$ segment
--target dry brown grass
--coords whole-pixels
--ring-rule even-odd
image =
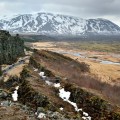
[[[36,49],[46,49],[54,51],[61,51],[70,52],[75,53],[73,52],[80,53],[78,52],[83,53],[88,57],[97,57],[99,59],[105,60],[109,60],[115,62],[120,62],[120,58],[119,57],[115,57],[113,56],[117,54],[112,54],[108,52],[103,52],[92,50],[93,51],[83,50],[78,49],[80,48],[75,47],[75,44],[77,45],[78,42],[74,43],[73,45],[71,42],[38,42],[36,43],[30,43],[35,45]],[[90,65],[90,72],[93,74],[97,75],[100,79],[102,82],[106,82],[113,85],[117,85],[120,84],[120,66],[114,65],[108,65],[100,64],[99,62],[93,61],[89,59],[84,58],[80,58],[77,60],[81,62],[82,61]],[[69,54],[65,54],[65,55],[70,57],[74,59],[79,58],[74,56]]]
[[[119,81],[120,75],[120,66],[118,65],[119,66],[115,65],[103,64],[93,61],[91,61],[87,59],[79,58],[78,60],[79,62],[83,61],[90,66],[90,72],[95,75],[99,77],[100,79],[99,80],[103,82],[107,82],[108,84],[115,85],[120,85],[120,79]],[[65,54],[67,56],[71,58],[76,59],[77,57],[71,55]]]

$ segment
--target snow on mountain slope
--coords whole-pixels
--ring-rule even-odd
[[[10,32],[17,33],[29,33],[42,34],[59,35],[84,35],[88,33],[91,34],[91,33],[96,34],[120,34],[120,27],[108,20],[102,19],[85,19],[74,17],[62,15],[56,14],[58,15],[56,15],[49,13],[38,13],[34,14],[28,14],[18,15],[11,17],[5,17],[1,19],[0,20],[0,29],[9,30]]]

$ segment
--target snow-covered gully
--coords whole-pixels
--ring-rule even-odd
[[[65,90],[63,86],[62,88],[60,83],[55,83],[51,82],[45,78],[47,78],[47,76],[45,76],[45,72],[41,71],[42,72],[38,73],[43,80],[44,80],[46,84],[50,86],[54,86],[54,87],[59,89],[59,96],[62,100],[67,102],[73,106],[76,112],[77,112],[81,111],[83,114],[82,119],[87,120],[91,120],[91,118],[88,113],[84,112],[82,108],[78,108],[77,104],[69,100],[71,93],[72,92],[66,91]],[[45,114],[44,116],[41,112],[38,116],[38,118],[45,118]],[[34,68],[34,71],[37,72],[39,72],[37,71],[39,70]],[[61,111],[65,110],[63,109],[65,108],[60,108]]]
[[[69,100],[70,96],[71,93],[69,91],[65,91],[64,88],[60,88],[59,91],[59,97],[63,99],[63,101],[65,101],[72,105],[74,108],[76,112],[82,111],[83,113],[83,117],[81,117],[85,120],[91,120],[91,117],[87,114],[89,113],[84,112],[81,107],[80,109],[79,109],[76,103],[73,102]]]

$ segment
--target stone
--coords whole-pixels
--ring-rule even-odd
[[[11,105],[11,101],[10,101],[6,100],[8,101],[3,101],[1,102],[1,106],[10,106]]]
[[[42,107],[38,107],[37,110],[37,114],[41,113],[45,113],[45,109]]]
[[[1,98],[5,99],[8,95],[6,92],[1,89],[0,90],[0,98]]]

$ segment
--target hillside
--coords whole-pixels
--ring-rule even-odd
[[[7,30],[8,30],[12,33],[16,33],[31,34],[32,33],[36,34],[55,35],[60,35],[64,36],[68,35],[72,36],[81,35],[87,36],[85,35],[116,35],[120,34],[120,27],[108,20],[104,19],[99,19],[101,18],[95,19],[84,19],[70,16],[64,15],[55,14],[47,13],[38,13],[34,14],[23,14],[10,17],[3,17],[0,21],[0,29]]]
[[[109,100],[109,96],[106,95],[106,91],[109,87],[112,93],[115,93],[118,99],[119,93],[114,90],[119,90],[116,85],[113,87],[107,84],[97,81],[97,77],[91,75],[89,66],[83,62],[78,62],[78,61],[57,53],[49,51],[43,50],[35,50],[30,58],[29,64],[25,66],[21,73],[19,78],[15,76],[10,78],[5,82],[1,80],[0,82],[1,92],[0,100],[1,104],[0,113],[1,119],[5,119],[8,115],[11,120],[15,120],[19,118],[23,119],[32,120],[39,120],[37,119],[44,120],[99,120],[120,120],[120,113],[119,102],[117,107],[114,102],[110,102],[118,100],[116,99]],[[10,112],[7,114],[2,112],[3,107],[8,110],[10,109]],[[16,98],[18,99],[14,100],[13,94],[17,94]],[[104,85],[104,89],[100,95],[100,91],[103,87]],[[5,102],[9,103],[6,106]]]

